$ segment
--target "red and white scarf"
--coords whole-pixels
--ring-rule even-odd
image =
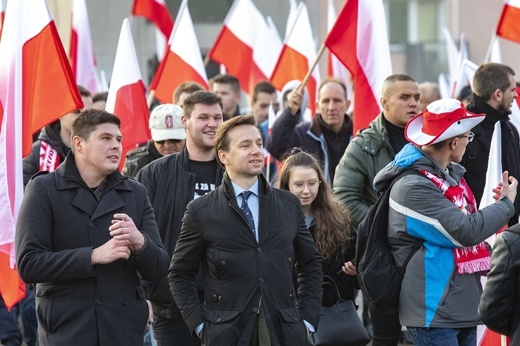
[[[40,171],[45,171],[52,172],[56,170],[60,163],[60,156],[54,148],[50,144],[45,141],[41,140],[39,161],[40,167]]]
[[[485,242],[482,242],[477,245],[473,246],[453,249],[456,267],[457,265],[458,274],[468,274],[483,271],[488,271],[490,268],[490,255]],[[424,170],[419,171],[432,181],[442,191],[444,196],[451,201],[465,214],[475,213],[477,211],[475,198],[471,190],[463,177],[458,186],[451,186],[447,181]]]

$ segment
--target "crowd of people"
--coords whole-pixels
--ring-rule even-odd
[[[0,303],[0,340],[3,345],[67,345],[256,345],[307,345],[308,336],[319,328],[320,307],[336,304],[336,292],[323,285],[323,275],[334,279],[342,300],[355,300],[359,289],[355,259],[357,228],[380,193],[391,186],[387,241],[397,265],[403,264],[417,238],[423,243],[408,263],[400,291],[398,323],[389,323],[384,314],[363,306],[363,321],[375,345],[396,345],[402,337],[402,325],[408,330],[406,338],[417,345],[477,345],[477,325],[483,324],[515,339],[520,319],[517,280],[520,199],[516,199],[520,169],[520,136],[508,117],[517,95],[514,70],[503,64],[487,63],[477,69],[469,93],[466,87],[458,99],[441,99],[435,83],[418,83],[408,74],[389,75],[382,85],[381,112],[367,128],[353,134],[353,122],[348,113],[351,97],[343,80],[324,78],[317,89],[316,113],[309,122],[304,119],[311,99],[298,81],[289,82],[279,96],[270,82],[260,82],[253,90],[250,109],[240,109],[240,84],[232,75],[217,75],[209,81],[210,91],[189,80],[174,91],[171,104],[156,105],[150,112],[151,139],[122,157],[120,123],[116,115],[103,111],[106,94],[94,95],[79,85],[85,108],[70,113],[43,128],[35,140],[31,154],[23,159],[25,193],[18,219],[16,234],[17,265],[21,277],[27,284],[27,296],[11,313]],[[492,191],[495,204],[482,205],[491,141],[496,122],[501,125],[503,179]],[[498,237],[493,250],[485,240],[507,225],[512,226]],[[268,132],[268,108],[279,115]],[[408,169],[421,173],[408,175],[391,185],[393,179]],[[16,310],[23,316],[24,339],[18,327]],[[480,277],[488,276],[483,295]],[[122,159],[125,165],[121,173],[117,170]],[[265,161],[268,152],[274,160]]]

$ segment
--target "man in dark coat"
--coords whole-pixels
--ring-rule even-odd
[[[515,72],[508,66],[496,63],[487,63],[480,66],[475,73],[473,80],[474,93],[471,102],[467,107],[468,111],[475,113],[486,113],[486,118],[471,131],[475,133],[475,140],[468,145],[461,163],[466,169],[464,177],[472,190],[479,206],[485,187],[491,141],[496,123],[500,121],[502,141],[502,171],[507,170],[511,176],[520,177],[520,144],[518,130],[509,120],[512,103],[518,95],[516,91]],[[517,223],[520,210],[520,199],[516,199],[515,204],[516,213],[509,221],[509,226]]]
[[[303,91],[297,88],[288,94],[288,105],[273,125],[272,131],[267,140],[266,147],[273,157],[281,161],[287,152],[294,147],[299,147],[315,155],[320,161],[328,182],[332,185],[336,168],[353,135],[353,123],[351,119],[346,113],[350,104],[347,95],[346,85],[340,80],[332,78],[322,80],[318,89],[318,101],[315,106],[320,112],[309,122],[300,123],[302,113],[306,110],[301,108],[304,97]]]
[[[154,161],[145,167],[138,173],[137,178],[147,189],[152,206],[155,212],[157,224],[162,241],[171,258],[173,254],[181,228],[182,218],[189,202],[215,189],[222,182],[223,170],[216,161],[213,149],[216,128],[222,123],[223,119],[221,99],[216,94],[206,91],[197,91],[185,98],[183,105],[182,125],[186,130],[186,145],[182,151]],[[166,346],[171,345],[173,339],[178,345],[188,346],[200,345],[200,341],[190,333],[175,303],[169,288],[167,278],[165,277],[158,281],[150,283],[149,299],[152,305],[154,318],[153,329],[155,338],[159,346]],[[199,291],[202,291],[202,283],[198,281]]]
[[[262,140],[253,115],[234,118],[223,123],[217,130],[215,137],[215,151],[218,160],[225,168],[226,172],[222,184],[214,191],[188,204],[181,231],[173,257],[168,276],[171,290],[178,306],[191,332],[201,337],[205,345],[305,345],[307,336],[318,324],[322,293],[322,272],[320,256],[311,235],[306,226],[301,206],[297,198],[289,192],[271,188],[261,174],[263,166],[263,151]],[[204,303],[200,304],[194,281],[200,266],[204,283]],[[294,274],[297,280],[297,288],[293,284]]]
[[[36,283],[38,334],[40,345],[142,345],[143,335],[148,317],[148,308],[139,278],[154,281],[165,276],[168,267],[169,257],[160,240],[152,208],[145,189],[142,185],[121,175],[117,170],[122,151],[121,143],[120,120],[112,114],[98,110],[89,110],[81,114],[72,127],[72,151],[55,172],[37,175],[27,185],[18,220],[16,235],[17,265],[21,278],[27,283]]]

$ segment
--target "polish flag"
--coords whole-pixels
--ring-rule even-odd
[[[352,77],[350,73],[346,67],[340,62],[336,56],[329,51],[327,59],[327,72],[328,76],[340,79],[344,82],[347,88],[347,95],[350,100],[353,94],[352,81]],[[328,0],[328,8],[327,17],[328,31],[332,30],[333,25],[336,22],[337,16],[333,0]],[[355,103],[351,101],[350,108],[353,109]]]
[[[166,4],[164,0],[135,0],[132,9],[132,15],[145,17],[155,25],[156,29],[156,36],[157,56],[159,60],[163,58],[167,44],[167,41],[170,36],[173,29],[174,23]]]
[[[501,37],[515,42],[520,43],[520,0],[506,0],[500,17],[496,32],[497,35]]]
[[[225,19],[224,24],[212,48],[208,53],[208,57],[214,61],[225,66],[227,72],[238,79],[242,90],[247,93],[252,94],[253,88],[258,82],[268,80],[268,77],[262,71],[254,58],[254,51],[259,38],[260,33],[267,29],[267,25],[263,16],[251,0],[235,0],[230,10]]]
[[[92,43],[88,14],[85,0],[73,0],[72,11],[72,29],[70,43],[69,57],[71,62],[71,66],[77,83],[86,88],[93,94],[99,93],[97,78],[96,62],[95,55]]]
[[[188,7],[188,0],[183,0],[176,19],[176,24],[171,35],[167,54],[161,63],[156,72],[149,88],[151,90],[155,90],[155,98],[162,103],[172,103],[172,96],[175,89],[181,84],[188,81],[192,81],[202,84],[207,90],[208,86],[207,77],[190,13]]]
[[[369,124],[381,111],[379,102],[384,81],[392,72],[384,8],[382,0],[347,0],[341,11],[335,24],[325,40],[325,44],[351,72],[354,80],[354,88],[355,92],[354,99],[355,104],[354,115],[354,133],[360,129],[366,128]]]
[[[502,164],[501,160],[502,156],[502,146],[501,125],[499,121],[495,125],[490,146],[490,149],[488,161],[488,166],[486,174],[486,182],[479,208],[481,209],[494,203],[493,194],[492,189],[496,187],[502,180]],[[506,345],[507,341],[505,337],[488,329],[485,325],[479,325],[477,329],[477,345],[484,346]],[[492,247],[499,231],[498,233],[485,240]],[[486,284],[486,277],[482,275],[481,280],[482,287]],[[503,229],[507,228],[506,224]]]
[[[286,35],[283,48],[274,71],[271,77],[272,84],[280,91],[286,83],[292,80],[303,80],[305,76],[312,66],[316,58],[316,51],[307,9],[305,4],[302,1],[298,6],[294,19],[290,18],[288,20],[293,21],[293,25],[290,31]],[[320,80],[319,69],[314,69],[306,85],[309,96],[309,107],[311,111],[311,116],[315,115],[315,103],[317,99],[317,84]]]
[[[17,217],[23,193],[22,157],[30,153],[32,144],[32,134],[47,124],[76,109],[84,107],[55,25],[44,0],[8,0],[0,48],[0,116],[1,120],[0,139],[0,226],[0,292],[8,308],[24,297],[25,289],[14,267],[15,261],[14,237]]]
[[[122,144],[123,148],[122,156],[120,162],[120,169],[123,166],[126,153],[138,145],[147,141],[151,137],[148,125],[149,113],[145,93],[145,89],[140,72],[134,44],[128,19],[124,19],[118,43],[110,87],[107,100],[106,111],[114,114],[120,118],[121,122],[121,132],[123,136]]]
[[[271,17],[266,17],[266,25],[259,28],[259,34],[254,46],[253,55],[253,63],[259,68],[262,73],[257,79],[253,81],[254,85],[263,80],[268,81],[267,77],[272,75],[282,48],[283,44],[275,25]]]

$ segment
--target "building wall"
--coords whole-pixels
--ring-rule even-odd
[[[478,65],[483,62],[495,27],[503,5],[503,0],[439,0],[441,11],[439,20],[447,27],[457,42],[461,32],[466,34],[470,59]],[[92,35],[99,71],[105,71],[108,81],[111,76],[121,25],[124,18],[130,15],[132,0],[87,0]],[[213,44],[227,12],[233,0],[192,0],[189,4],[202,54],[206,53]],[[424,47],[405,44],[391,47],[392,65],[395,73],[410,73],[419,81],[433,78],[438,71],[432,72],[432,62],[421,56]],[[154,27],[142,17],[130,17],[134,42],[144,81],[147,85],[153,68],[148,64],[156,52]],[[287,16],[289,12],[289,0],[253,0],[260,11],[266,16],[271,16],[283,41]],[[327,0],[306,0],[308,10],[315,37],[317,50],[325,38],[327,31]],[[71,1],[55,0],[47,0],[56,22],[65,47],[68,47]],[[500,40],[503,62],[510,65],[520,74],[520,45],[504,40]],[[436,44],[441,53],[437,54],[439,61],[434,61],[436,68],[448,73],[445,58],[442,53],[443,39],[439,34],[440,40]],[[182,0],[166,0],[171,13],[174,18]],[[338,13],[344,4],[344,0],[333,0]],[[325,74],[325,57],[318,64],[323,77]],[[389,2],[402,0],[384,0],[385,4]]]

